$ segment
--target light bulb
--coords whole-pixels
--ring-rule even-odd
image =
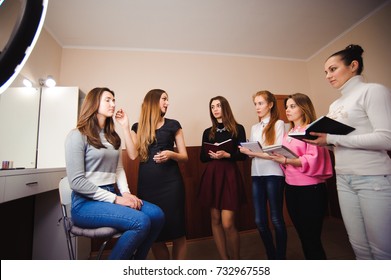
[[[45,85],[48,87],[54,87],[56,84],[56,82],[52,76],[48,76],[46,80],[45,81]]]
[[[25,87],[27,87],[31,88],[33,85],[31,81],[29,79],[25,78],[24,78],[22,82]]]

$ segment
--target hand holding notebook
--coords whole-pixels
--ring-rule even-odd
[[[268,155],[273,155],[273,153],[275,153],[283,155],[288,158],[296,158],[298,157],[295,153],[285,146],[283,145],[272,145],[264,147],[263,148],[259,141],[250,141],[248,142],[242,142],[239,144],[243,147],[247,148],[251,151],[256,153],[260,153],[264,152],[270,154]]]
[[[287,135],[300,140],[306,139],[315,140],[317,136],[310,135],[310,132],[315,132],[333,134],[346,135],[356,129],[352,127],[330,118],[326,116],[322,116],[307,126],[306,130],[301,132],[292,132]]]
[[[232,139],[228,139],[228,140],[218,143],[213,143],[205,142],[203,143],[205,151],[206,151],[207,154],[210,150],[211,151],[215,153],[220,150],[223,150],[227,152],[232,153],[233,149],[233,144]]]

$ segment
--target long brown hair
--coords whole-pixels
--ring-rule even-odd
[[[102,88],[98,87],[91,90],[86,96],[82,104],[77,124],[77,128],[81,133],[87,137],[87,142],[91,145],[98,149],[101,148],[106,148],[102,143],[99,136],[100,129],[98,120],[97,116],[101,100],[101,97],[104,92],[110,92],[114,97],[114,92],[106,87]],[[114,127],[114,123],[113,118],[106,118],[104,129],[104,134],[108,142],[111,143],[117,150],[121,145],[121,140]]]
[[[237,127],[237,123],[233,115],[231,108],[227,99],[221,96],[216,96],[211,99],[209,103],[209,108],[210,116],[212,123],[212,128],[210,131],[209,136],[209,140],[213,140],[215,137],[215,133],[218,125],[218,121],[217,120],[214,116],[211,107],[212,102],[216,100],[220,101],[222,113],[222,122],[225,128],[231,133],[232,137],[236,137],[238,134]]]
[[[277,107],[277,102],[275,96],[270,92],[266,90],[261,90],[263,91],[259,91],[253,95],[253,102],[257,96],[262,96],[268,104],[273,104],[270,110],[270,120],[269,122],[263,130],[263,135],[265,140],[265,144],[270,145],[274,144],[276,139],[275,130],[275,124],[279,118],[279,113]]]
[[[315,110],[313,104],[311,100],[307,95],[300,93],[296,93],[292,95],[287,96],[289,97],[285,99],[285,106],[286,108],[287,100],[289,99],[293,99],[298,107],[300,108],[303,113],[302,119],[303,123],[303,125],[307,125],[316,120],[316,115]],[[293,128],[295,123],[291,122],[290,121],[291,128]]]
[[[156,141],[156,131],[158,124],[162,117],[162,114],[160,106],[160,100],[163,93],[167,94],[164,90],[160,89],[151,89],[146,95],[141,106],[141,111],[137,131],[137,138],[140,160],[144,162],[148,160],[148,147]]]

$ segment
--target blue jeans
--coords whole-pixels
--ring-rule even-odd
[[[337,175],[337,187],[340,206],[342,215],[349,239],[357,259],[382,259],[391,260],[391,175],[366,176],[350,175]]]
[[[268,259],[286,259],[287,233],[283,215],[284,178],[283,176],[252,176],[252,189],[253,203],[255,211],[255,221],[267,253]],[[274,245],[272,233],[269,227],[268,212],[267,202],[269,202],[271,221],[274,227],[276,239],[276,245]]]
[[[141,210],[137,210],[117,204],[92,200],[74,192],[72,194],[72,205],[71,214],[73,222],[78,226],[88,228],[104,227],[104,226],[116,228],[124,232],[115,244],[111,253],[108,259],[146,259],[150,248],[158,236],[164,223],[164,214],[158,206],[144,201]],[[110,185],[101,187],[115,193],[114,187]]]

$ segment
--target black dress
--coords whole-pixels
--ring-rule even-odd
[[[175,136],[177,132],[182,127],[178,121],[166,118],[162,127],[156,130],[157,141],[149,146],[149,157],[147,162],[140,162],[139,169],[137,194],[140,198],[157,205],[162,209],[165,215],[165,225],[156,241],[168,241],[185,236],[185,197],[183,179],[177,162],[173,160],[169,160],[163,163],[156,163],[152,158],[157,152],[165,150],[174,150]],[[133,131],[137,132],[138,122],[131,127]]]
[[[239,124],[237,125],[238,137],[232,137],[230,132],[225,130],[215,132],[215,139],[209,140],[209,134],[211,127],[204,131],[202,139],[202,143],[206,142],[211,143],[220,143],[231,138],[233,141],[232,150],[227,152],[231,153],[231,158],[217,160],[211,159],[203,144],[202,146],[200,156],[200,160],[207,163],[201,178],[199,193],[199,197],[201,204],[207,207],[222,210],[231,210],[236,211],[246,200],[245,198],[244,185],[240,171],[236,163],[239,160],[245,160],[247,156],[239,151],[238,146],[240,142],[245,142],[246,140],[245,131],[243,126]],[[223,129],[223,124],[218,125],[219,130]]]

